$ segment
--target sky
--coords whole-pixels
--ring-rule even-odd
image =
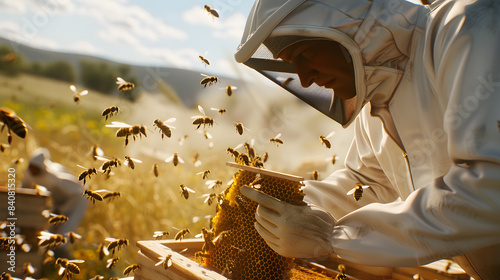
[[[254,0],[66,0],[0,0],[0,37],[41,49],[86,54],[106,58],[119,62],[147,66],[166,66],[234,76],[235,67],[245,68],[235,64],[233,56],[241,38],[247,17],[253,4]],[[217,10],[220,16],[216,19],[202,8],[207,4]],[[211,65],[207,68],[199,58],[200,54],[209,60]]]
[[[0,0],[0,37],[41,49],[87,54],[105,58],[124,63],[149,66],[164,66],[203,71],[207,69],[199,58],[200,54],[210,61],[210,70],[219,73],[230,72],[234,67],[234,52],[239,44],[246,20],[253,4],[251,0],[210,0],[206,1],[190,0],[185,1],[169,0],[16,0]],[[202,8],[207,4],[216,9],[220,18],[215,18]]]

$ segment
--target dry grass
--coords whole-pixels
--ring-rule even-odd
[[[121,197],[112,201],[89,204],[88,211],[78,231],[85,237],[73,246],[74,258],[87,260],[81,265],[82,273],[73,279],[89,279],[97,274],[122,277],[123,268],[135,262],[135,241],[152,239],[153,231],[166,230],[175,236],[176,228],[190,228],[192,237],[210,224],[206,216],[215,214],[215,208],[203,204],[202,194],[209,193],[204,180],[197,173],[207,169],[211,170],[209,178],[222,180],[226,184],[232,177],[233,170],[225,167],[225,162],[232,158],[225,152],[226,148],[254,139],[258,154],[269,152],[270,158],[267,168],[309,177],[307,173],[317,168],[323,178],[337,167],[329,165],[325,159],[336,153],[341,161],[345,154],[350,132],[341,139],[333,140],[337,144],[330,150],[325,149],[317,138],[321,134],[326,135],[334,128],[330,120],[282,93],[278,96],[268,92],[262,103],[268,105],[263,109],[253,103],[252,98],[241,89],[230,98],[225,95],[223,89],[208,89],[199,100],[207,113],[215,119],[215,126],[206,130],[214,137],[207,140],[191,123],[191,116],[201,114],[196,110],[169,103],[161,94],[143,94],[137,103],[132,104],[122,99],[91,92],[78,105],[73,102],[69,84],[26,75],[13,78],[0,76],[0,104],[12,109],[30,125],[27,139],[14,138],[12,146],[1,154],[0,170],[7,170],[13,159],[21,157],[27,160],[32,152],[39,147],[47,147],[51,152],[51,159],[64,165],[77,174],[82,170],[75,164],[98,168],[102,162],[94,162],[88,153],[92,145],[97,144],[102,148],[107,156],[122,158],[126,155],[143,160],[132,170],[123,165],[114,170],[114,175],[107,179],[102,175],[92,176],[87,185],[92,189],[107,189],[121,192]],[[115,270],[111,271],[105,268],[106,262],[98,260],[96,253],[97,246],[107,237],[128,238],[131,244],[116,254],[121,258]],[[134,140],[125,148],[124,139],[115,137],[115,130],[104,126],[111,121],[121,121],[132,124],[145,124],[148,128],[148,138]],[[172,138],[161,139],[159,132],[153,128],[153,121],[157,118],[164,120],[176,116]],[[107,122],[100,116],[104,108],[112,105],[120,106],[120,112]],[[176,151],[186,162],[175,167],[163,159]],[[181,197],[178,190],[181,183],[197,191],[187,200]],[[249,129],[242,135],[237,135],[234,126],[234,121],[241,121]],[[268,140],[281,132],[284,144],[279,147]],[[210,107],[225,107],[229,112],[221,116]],[[155,177],[151,169],[156,162],[160,168],[160,177]],[[26,161],[16,167],[20,178],[27,165]],[[194,166],[193,157],[197,152],[202,166]],[[0,143],[6,143],[5,132],[0,135]],[[1,176],[0,185],[5,184],[6,176]],[[183,145],[179,145],[179,140],[187,136]],[[213,142],[213,147],[209,148],[209,142]],[[197,222],[193,217],[201,217]],[[309,133],[303,133],[306,127]]]

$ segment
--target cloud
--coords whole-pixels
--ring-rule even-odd
[[[182,15],[182,19],[187,23],[194,25],[200,25],[216,29],[221,29],[224,27],[223,26],[220,20],[211,16],[208,12],[205,11],[203,7],[198,6],[194,6],[190,9],[185,11]]]
[[[93,55],[101,53],[100,52],[100,50],[92,44],[86,41],[79,40],[74,42],[70,45],[68,46],[68,50],[76,53],[91,54]]]
[[[193,62],[199,62],[198,58],[199,52],[191,48],[173,49],[163,48],[159,48],[142,46],[137,49],[141,54],[149,58],[153,61],[159,62],[160,64],[164,63],[171,66],[176,67],[187,69],[193,69]]]
[[[131,44],[137,45],[139,40],[146,40],[154,42],[163,39],[168,39],[183,40],[187,39],[187,35],[184,31],[166,24],[160,19],[155,17],[143,8],[135,5],[128,5],[124,0],[108,0],[104,1],[100,0],[81,0],[81,6],[78,10],[79,15],[89,16],[95,19],[103,28],[99,34],[102,39],[105,34],[106,41],[125,42]]]
[[[24,1],[1,0],[0,1],[0,10],[10,12],[10,13],[21,14],[25,12],[27,8],[26,5],[27,4],[22,2]]]
[[[38,15],[45,14],[49,16],[53,16],[58,15],[62,13],[70,13],[74,11],[75,7],[74,3],[70,0],[46,0],[42,1],[32,0],[19,0],[15,1],[9,0],[0,0],[0,10],[10,12],[10,13],[26,15],[28,11],[32,12]]]

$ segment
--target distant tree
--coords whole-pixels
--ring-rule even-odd
[[[71,64],[67,62],[63,61],[58,61],[50,63],[44,67],[46,68],[42,71],[44,76],[55,79],[65,81],[72,83],[76,82],[76,77],[75,72]]]
[[[2,45],[0,48],[0,73],[5,75],[14,76],[19,74],[23,69],[25,63],[23,58],[20,54],[13,51],[10,47],[6,45]]]
[[[31,74],[41,76],[43,73],[43,69],[44,71],[43,65],[38,61],[36,61],[32,63],[27,67],[26,72]]]
[[[86,87],[104,93],[111,94],[115,86],[114,82],[116,79],[115,71],[113,71],[109,65],[105,62],[99,62],[95,63],[87,60],[81,60],[80,63],[80,72],[82,84]]]

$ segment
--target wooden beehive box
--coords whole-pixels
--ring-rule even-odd
[[[218,280],[225,280],[229,279],[222,275],[204,267],[194,261],[194,256],[195,252],[200,251],[203,243],[203,239],[186,239],[180,242],[173,240],[160,240],[138,241],[137,246],[139,250],[136,263],[140,265],[140,269],[136,270],[134,276],[134,280],[199,280],[203,279]],[[346,276],[351,280],[414,280],[413,275],[418,274],[424,279],[447,280],[469,280],[470,278],[458,265],[452,262],[446,273],[444,268],[448,265],[448,260],[443,260],[419,267],[406,267],[402,268],[386,267],[374,267],[364,266],[352,263],[335,256],[331,256],[328,260],[324,261],[320,264],[298,259],[294,261],[295,273],[292,269],[292,277],[289,279],[334,279],[339,272],[337,270],[338,264],[343,264],[346,268]],[[172,266],[165,270],[161,265],[157,266],[154,265],[160,261],[159,257],[164,257],[168,254],[172,254]],[[304,271],[308,271],[305,276],[300,276]]]
[[[8,192],[8,188],[4,186],[0,186],[0,222],[14,222],[16,227],[16,234],[22,234],[26,243],[30,244],[32,248],[29,252],[25,252],[18,248],[15,251],[15,272],[8,271],[12,276],[23,277],[23,263],[30,262],[39,274],[40,270],[41,272],[43,256],[42,252],[38,250],[38,232],[48,228],[47,220],[42,216],[41,212],[46,209],[50,209],[50,197],[48,192],[39,193],[39,190],[24,188],[15,188],[15,209],[12,217],[9,213]],[[6,264],[10,257],[5,253],[0,255],[0,263]],[[5,231],[10,230],[6,227]]]

